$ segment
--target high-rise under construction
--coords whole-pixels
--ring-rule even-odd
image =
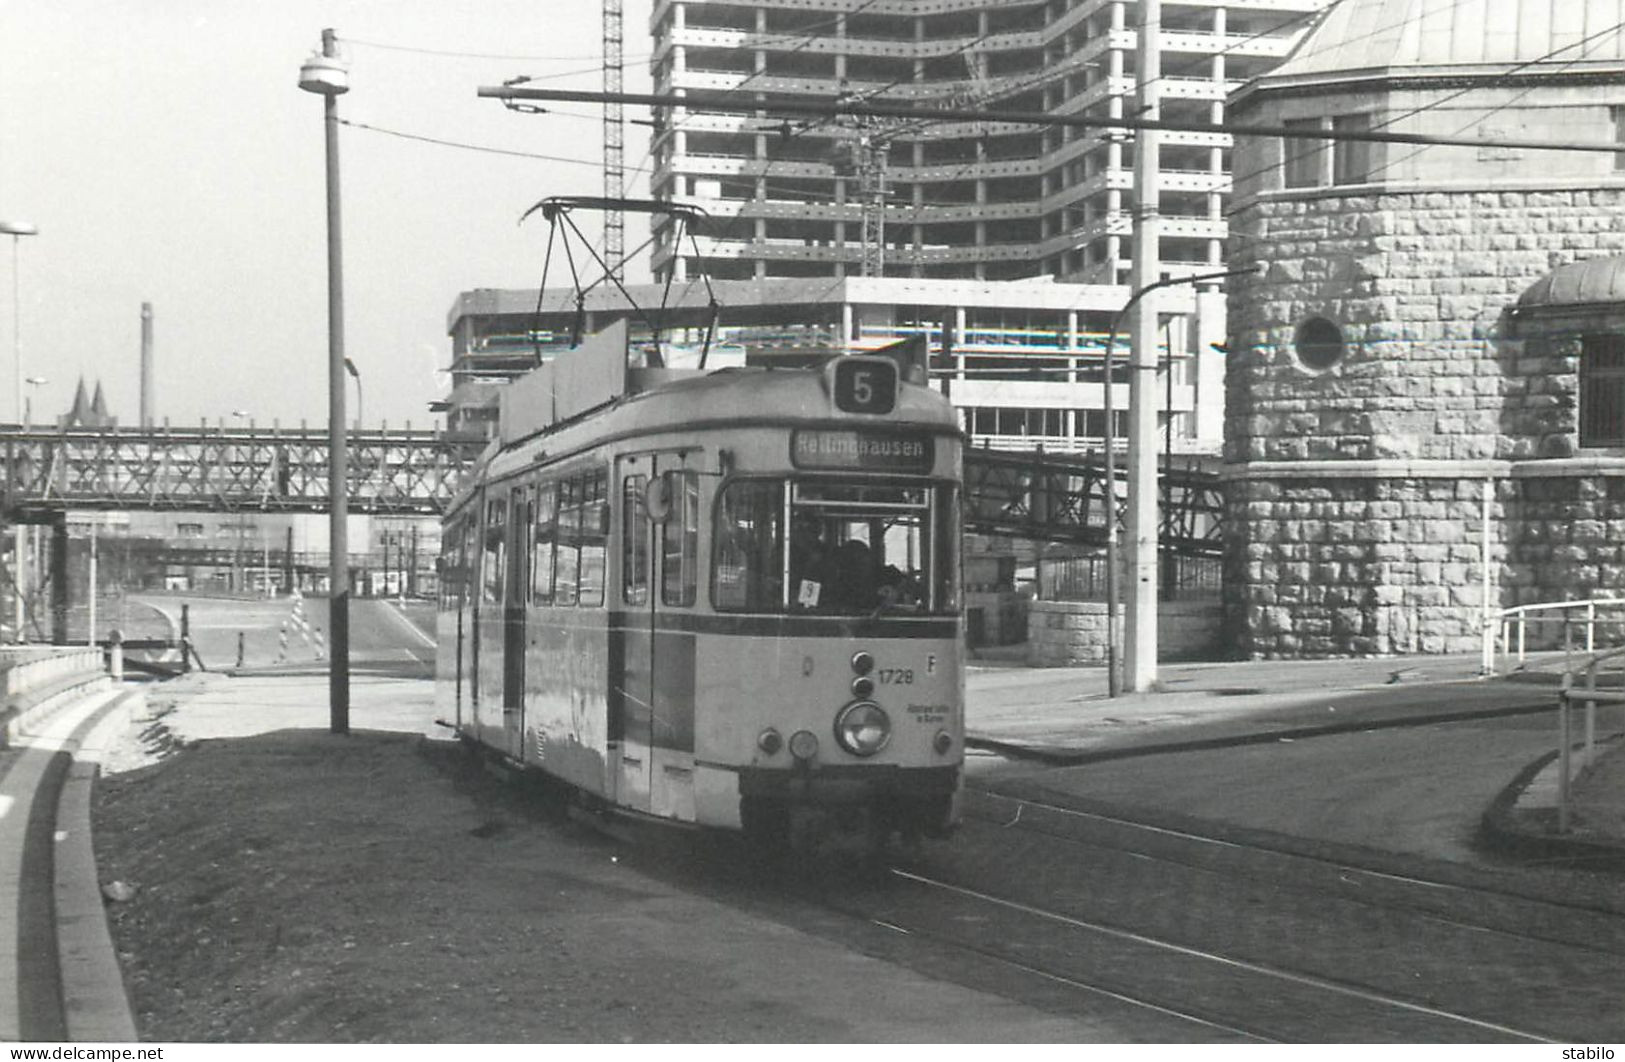
[[[698,204],[715,217],[697,241],[656,240],[652,265],[656,276],[706,274],[731,279],[860,275],[1001,280],[1041,277],[1100,284],[1123,284],[1129,274],[1134,138],[1123,131],[982,121],[896,119],[786,119],[680,108],[663,113],[653,141],[653,195]],[[1135,116],[1138,2],[1124,0],[655,0],[651,20],[657,93],[748,91],[764,101],[845,97],[931,108],[984,109],[1123,118]],[[1160,30],[1160,113],[1165,120],[1220,123],[1227,94],[1281,61],[1328,0],[1163,0]],[[1167,132],[1160,150],[1163,274],[1207,272],[1222,267],[1231,137],[1223,132]]]

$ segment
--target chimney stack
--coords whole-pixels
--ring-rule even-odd
[[[139,423],[142,428],[150,428],[153,424],[152,393],[152,364],[153,352],[152,307],[151,302],[143,302],[141,306],[141,341],[139,407]]]

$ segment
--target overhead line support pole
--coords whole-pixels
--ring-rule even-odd
[[[1158,298],[1141,298],[1130,313],[1131,368],[1128,437],[1128,535],[1131,546],[1131,584],[1124,625],[1126,649],[1125,666],[1128,689],[1138,693],[1154,689],[1157,679],[1158,644],[1157,611],[1159,542],[1157,483],[1157,442]],[[1134,166],[1136,200],[1133,214],[1131,286],[1150,295],[1160,277],[1160,129],[1148,125],[1137,133]],[[1160,114],[1160,0],[1140,0],[1136,75],[1139,116],[1152,123]]]
[[[1113,316],[1104,351],[1104,414],[1106,425],[1103,431],[1104,449],[1104,478],[1103,495],[1106,500],[1107,616],[1108,696],[1117,697],[1121,691],[1117,621],[1120,594],[1119,585],[1116,496],[1115,433],[1112,426],[1114,407],[1112,385],[1115,372],[1115,348],[1124,318],[1134,311],[1146,294],[1162,288],[1213,281],[1257,272],[1254,268],[1218,271],[1160,279],[1144,288],[1134,290],[1126,303]]]

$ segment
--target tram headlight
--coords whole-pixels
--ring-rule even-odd
[[[806,730],[800,730],[793,733],[789,740],[789,749],[795,758],[802,761],[810,761],[816,756],[818,749],[818,740],[815,734]]]
[[[857,701],[842,709],[836,717],[834,729],[836,740],[841,747],[852,754],[865,757],[873,755],[885,748],[891,736],[891,724],[888,714],[878,705],[871,701]]]
[[[774,755],[782,748],[783,740],[779,732],[771,727],[767,727],[759,734],[757,743],[759,748],[769,756]]]
[[[933,741],[933,746],[936,752],[940,755],[946,755],[951,749],[953,745],[953,736],[946,730],[939,730],[935,735]]]

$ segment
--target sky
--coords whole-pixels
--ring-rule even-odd
[[[601,130],[593,105],[565,105],[566,114],[524,115],[475,91],[524,74],[552,87],[601,88],[599,0],[0,0],[0,219],[33,223],[40,234],[0,244],[0,422],[18,421],[13,350],[20,345],[23,375],[49,381],[28,386],[35,423],[67,410],[79,379],[103,385],[109,410],[126,426],[139,420],[140,308],[154,306],[154,415],[173,424],[326,424],[328,335],[323,99],[297,88],[300,66],[331,27],[350,66],[350,92],[338,98],[339,118],[373,128],[340,127],[345,350],[360,372],[362,414],[368,426],[429,428],[440,421],[426,407],[449,389],[447,315],[458,292],[476,288],[534,288],[540,279],[547,229],[539,216],[520,227],[520,214],[543,196],[602,193]],[[649,0],[625,0],[626,89],[647,92]],[[627,195],[648,195],[646,128],[627,125]],[[633,280],[647,275],[646,255],[628,269]],[[490,150],[443,146],[391,134],[428,138]],[[628,249],[644,238],[629,218]],[[345,400],[354,419],[357,397],[353,384]]]

